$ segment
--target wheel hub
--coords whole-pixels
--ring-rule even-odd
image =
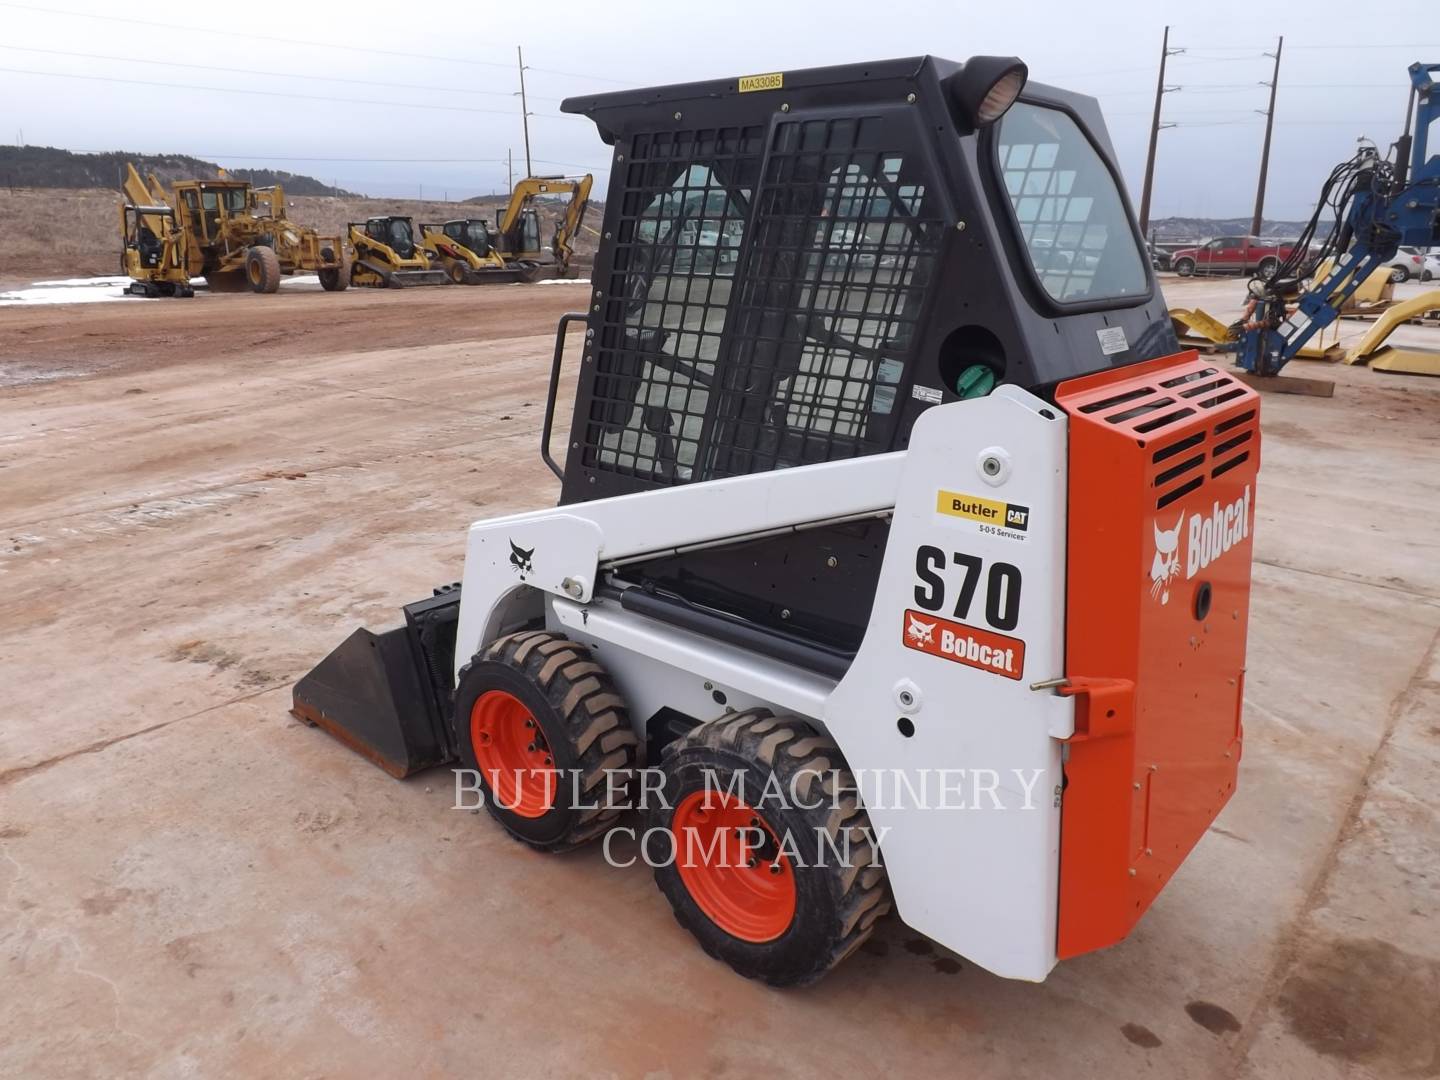
[[[526,818],[539,818],[553,808],[560,778],[551,749],[543,731],[528,708],[515,696],[503,690],[492,690],[481,694],[472,708],[470,720],[471,743],[477,764],[499,807]]]
[[[747,942],[764,943],[782,936],[794,919],[797,901],[794,869],[775,832],[763,816],[738,798],[709,789],[690,794],[679,803],[672,819],[677,871],[688,893],[705,915],[725,932]]]

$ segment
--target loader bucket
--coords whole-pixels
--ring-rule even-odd
[[[390,279],[391,284],[396,287],[408,287],[450,284],[450,279],[444,270],[437,269],[427,270],[399,270],[391,272]]]
[[[449,715],[456,624],[459,604],[458,585],[436,590],[436,596],[405,606],[406,625],[379,633],[360,627],[294,685],[292,713],[304,722],[318,726],[398,779],[450,760],[454,755]]]

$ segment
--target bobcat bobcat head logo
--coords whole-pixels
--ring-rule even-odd
[[[1168,603],[1169,595],[1169,584],[1180,574],[1180,558],[1178,552],[1180,530],[1185,518],[1183,510],[1172,529],[1167,531],[1161,530],[1158,523],[1152,523],[1156,549],[1151,568],[1151,591],[1152,597],[1158,598],[1162,605]]]
[[[924,623],[911,614],[906,632],[907,636],[916,644],[920,645],[931,644],[933,640],[933,634],[936,624],[932,623]]]
[[[532,559],[535,549],[522,549],[511,540],[510,544],[511,552],[509,561],[513,569],[522,576],[533,572],[533,566]]]

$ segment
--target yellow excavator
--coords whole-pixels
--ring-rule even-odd
[[[358,286],[389,288],[448,284],[450,280],[445,270],[432,266],[426,252],[416,241],[414,224],[411,218],[403,216],[376,216],[361,222],[349,223],[349,238],[353,253],[351,262],[349,283]]]
[[[326,291],[342,290],[350,283],[343,245],[338,236],[324,236],[289,219],[282,187],[253,188],[248,182],[228,179],[176,181],[169,193],[153,173],[143,180],[132,164],[128,166],[124,189],[129,206],[139,207],[136,245],[137,257],[146,230],[157,236],[179,233],[174,246],[183,260],[186,279],[204,275],[211,292],[237,292],[248,288],[257,293],[276,293],[282,277],[298,272],[315,272]],[[168,284],[154,280],[154,269],[136,265],[143,275],[135,280],[142,286]],[[130,251],[129,228],[125,223],[126,211],[122,207],[122,228]],[[131,274],[130,260],[126,255],[126,272]],[[178,270],[170,270],[170,275],[178,281]]]
[[[127,187],[126,198],[120,205],[120,225],[122,237],[121,271],[132,279],[126,290],[129,294],[151,298],[164,296],[192,297],[194,293],[187,267],[188,249],[188,234],[178,226],[173,209],[165,203],[154,204],[143,185],[133,193]]]
[[[518,271],[519,280],[529,283],[547,278],[576,277],[577,271],[572,265],[575,239],[582,225],[594,179],[588,174],[581,177],[527,177],[516,183],[507,208],[497,213],[496,227],[492,234],[492,243],[506,266]],[[570,195],[548,248],[542,247],[540,219],[535,203],[540,199],[565,195]]]

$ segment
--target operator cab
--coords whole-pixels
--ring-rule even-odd
[[[922,57],[570,98],[561,110],[590,117],[614,152],[581,370],[562,478],[562,503],[905,449],[915,420],[927,409],[1013,383],[1047,398],[1063,379],[1174,354],[1179,347],[1123,188],[1098,105],[1094,98],[1028,82],[1018,59],[977,57],[965,63]],[[853,650],[868,616],[888,526],[873,521],[757,540],[737,547],[650,559],[626,570],[630,583],[702,605],[718,605],[760,626]],[[820,544],[852,571],[833,584],[796,589],[792,570]]]
[[[390,248],[401,259],[413,258],[415,251],[413,227],[410,218],[397,216],[375,217],[367,219],[364,229],[365,234],[373,240]]]
[[[192,225],[198,230],[202,243],[214,242],[220,233],[222,220],[246,213],[249,185],[243,182],[199,182],[176,187]]]
[[[153,269],[160,267],[164,249],[164,243],[151,226],[148,219],[164,219],[173,230],[175,217],[173,209],[167,206],[141,206],[126,204],[123,208],[124,236],[124,247],[137,252],[140,268]]]
[[[488,223],[482,219],[458,219],[445,222],[442,227],[443,234],[478,255],[486,255],[491,247],[491,236]]]
[[[599,250],[593,276],[600,305],[588,318],[595,352],[578,389],[562,502],[905,448],[914,419],[928,407],[1012,383],[1042,393],[1065,378],[1174,353],[1177,342],[1123,189],[1098,105],[1091,97],[1030,83],[1016,60],[1014,94],[985,120],[968,111],[966,96],[992,57],[958,63],[925,57],[782,73],[758,91],[735,79],[568,99],[561,110],[590,116],[615,153]]]
[[[525,254],[530,255],[538,254],[541,249],[539,215],[534,207],[526,207],[520,211],[517,221],[508,234],[501,229],[505,212],[504,208],[496,211],[496,221],[495,244],[497,249],[513,255]]]

